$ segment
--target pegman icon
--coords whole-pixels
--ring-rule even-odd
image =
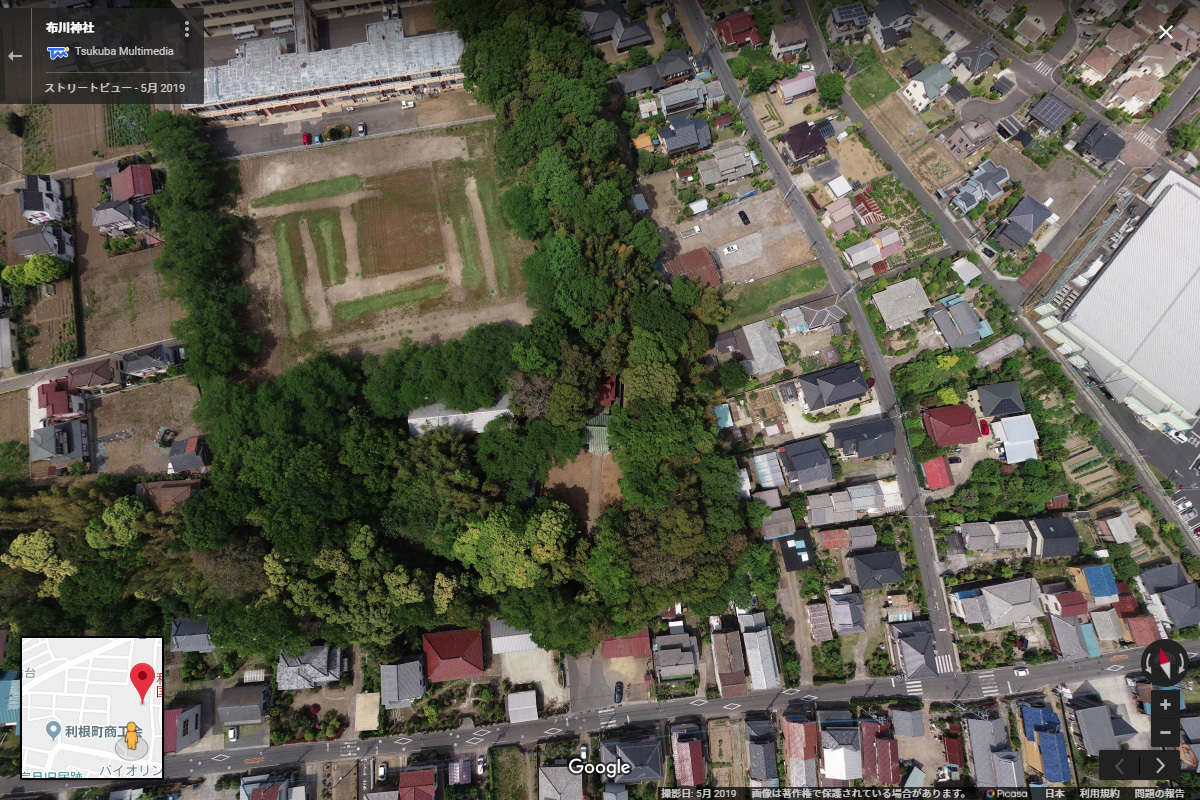
[[[69,47],[61,46],[48,46],[47,50],[52,61],[61,58],[69,58]]]

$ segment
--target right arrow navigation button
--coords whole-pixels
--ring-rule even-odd
[[[1178,780],[1180,776],[1180,756],[1179,749],[1174,750],[1154,751],[1143,751],[1140,761],[1141,765],[1141,778],[1149,780]]]

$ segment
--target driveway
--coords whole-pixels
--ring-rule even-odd
[[[651,660],[631,657],[608,659],[603,658],[598,650],[575,658],[567,657],[566,662],[568,680],[571,696],[571,710],[573,714],[613,706],[615,683],[621,680],[624,684],[624,703],[649,700],[649,693],[644,681],[645,674],[653,668]]]

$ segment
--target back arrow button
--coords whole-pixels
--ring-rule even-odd
[[[8,55],[9,60],[12,61],[16,58],[20,58],[24,56],[20,54],[14,54],[16,53],[10,51]]]

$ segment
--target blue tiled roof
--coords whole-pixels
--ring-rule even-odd
[[[1060,732],[1038,732],[1037,737],[1039,750],[1041,754],[1043,765],[1043,773],[1047,781],[1066,783],[1071,780],[1070,771],[1064,734]]]
[[[1034,707],[1022,706],[1021,713],[1024,733],[1026,741],[1034,741],[1038,732],[1054,732],[1060,730],[1060,720],[1052,708],[1045,706]]]
[[[1115,578],[1108,564],[1084,567],[1083,572],[1088,584],[1091,594],[1095,597],[1116,596],[1118,592]]]
[[[20,715],[20,685],[18,672],[5,672],[0,675],[0,725],[19,725]]]

